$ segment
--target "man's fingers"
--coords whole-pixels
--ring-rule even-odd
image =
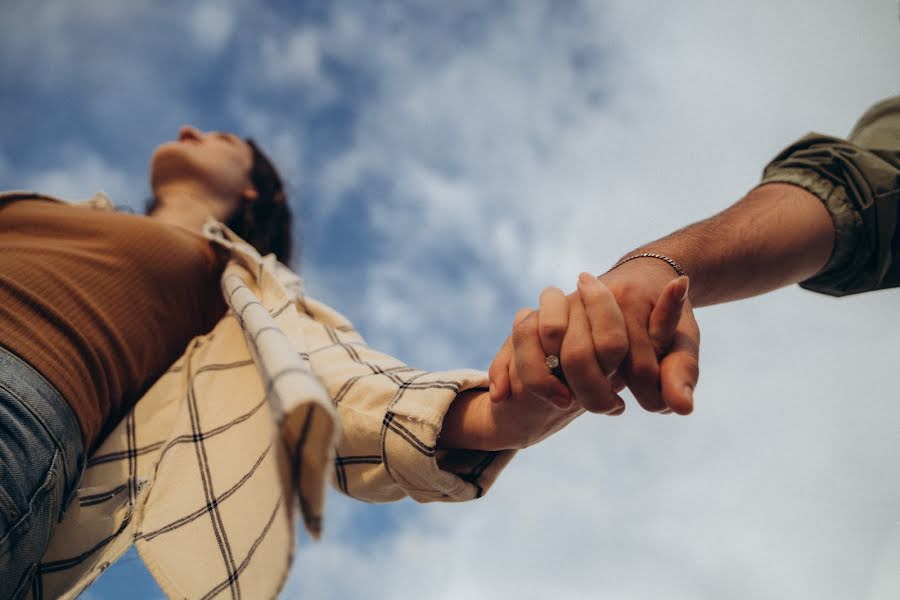
[[[515,369],[522,381],[525,391],[534,395],[545,399],[562,408],[567,408],[571,403],[571,395],[567,387],[560,382],[551,372],[545,363],[546,357],[538,332],[539,316],[537,312],[532,312],[514,324],[512,337],[513,343]]]
[[[573,294],[569,299],[570,310],[569,315],[569,325],[563,342],[560,356],[562,368],[568,383],[578,400],[586,410],[599,413],[608,413],[620,407],[617,398],[612,392],[606,377],[597,361],[588,319],[579,295]]]
[[[669,352],[663,359],[660,366],[660,376],[663,401],[676,413],[682,415],[690,414],[693,409],[693,391],[697,384],[699,376],[699,354],[700,332],[689,306],[674,338],[673,343]]]
[[[649,314],[644,322],[640,314],[630,313],[626,320],[630,344],[630,352],[626,365],[626,380],[634,395],[643,408],[652,412],[664,412],[671,407],[662,393],[660,357],[664,356],[672,348],[679,324],[682,319],[687,301],[689,282],[687,276],[681,276],[665,285]]]
[[[611,388],[614,393],[618,393],[625,389],[626,385],[624,380],[620,372],[617,372],[608,378]]]
[[[650,412],[658,412],[666,408],[660,393],[659,365],[656,351],[648,335],[648,322],[649,314],[632,313],[626,315],[626,326],[628,333],[630,346],[629,355],[623,363],[623,373],[625,380],[638,403],[646,410]]]
[[[684,305],[686,301],[689,285],[689,279],[685,276],[681,276],[669,282],[663,289],[650,315],[648,330],[649,336],[657,355],[662,356],[669,349],[673,342],[677,326],[681,317]]]
[[[595,277],[587,273],[582,273],[579,277],[578,290],[590,327],[591,335],[596,357],[601,369],[608,377],[613,375],[619,368],[629,349],[629,342],[624,318],[613,293]]]

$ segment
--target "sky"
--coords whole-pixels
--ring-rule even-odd
[[[900,90],[900,20],[897,0],[647,1],[365,2],[214,1],[193,3],[97,0],[0,0],[0,188],[31,189],[75,199],[103,190],[125,209],[140,210],[148,196],[147,165],[152,150],[186,123],[253,136],[272,156],[289,182],[307,292],[345,313],[371,344],[421,368],[487,367],[521,306],[533,306],[547,284],[571,291],[581,270],[601,273],[629,249],[727,207],[755,185],[766,162],[808,130],[844,136],[868,105]],[[519,453],[484,499],[457,505],[367,505],[331,493],[321,543],[302,536],[282,598],[587,599],[884,599],[900,597],[900,405],[891,370],[898,367],[897,290],[835,300],[792,287],[759,298],[697,311],[703,339],[695,413],[687,418],[646,414],[632,400],[621,418],[587,415],[548,441]],[[86,599],[159,598],[161,593],[132,550],[83,595]]]

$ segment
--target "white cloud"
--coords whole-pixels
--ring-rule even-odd
[[[146,16],[150,3],[143,0],[134,2],[119,3],[102,0],[88,0],[78,3],[53,2],[43,3],[5,3],[4,14],[9,23],[27,24],[27,26],[5,27],[3,31],[4,37],[0,42],[4,50],[2,58],[4,65],[19,69],[29,70],[29,83],[37,83],[48,89],[62,82],[72,85],[82,78],[90,76],[92,81],[97,74],[92,65],[84,63],[85,55],[93,44],[82,44],[87,39],[101,35],[106,39],[130,27],[133,22]],[[108,68],[103,68],[105,78],[97,77],[99,81],[108,82]]]
[[[327,23],[275,26],[247,53],[252,93],[233,95],[228,105],[243,129],[258,137],[292,181],[315,177],[325,217],[372,176],[390,183],[391,193],[371,200],[372,226],[388,252],[359,257],[363,277],[350,292],[318,286],[316,273],[328,265],[306,265],[311,292],[358,318],[368,340],[420,366],[481,366],[505,335],[514,311],[551,283],[570,289],[579,270],[601,271],[630,247],[724,207],[754,184],[764,163],[782,146],[811,128],[844,134],[866,104],[895,91],[898,36],[896,0],[849,3],[836,0],[769,0],[753,3],[619,2],[519,3],[500,16],[447,4],[433,7],[424,21],[396,7],[371,9],[358,3],[338,4]],[[900,481],[896,469],[898,410],[890,372],[900,339],[895,327],[897,291],[838,301],[790,289],[761,299],[700,311],[705,343],[696,414],[687,420],[646,415],[633,407],[620,419],[586,417],[540,447],[521,454],[486,498],[463,506],[435,505],[405,512],[373,540],[352,532],[360,514],[377,520],[382,509],[332,497],[324,543],[302,546],[285,597],[588,598],[784,599],[893,598],[898,595]],[[10,22],[33,22],[33,28],[6,28],[10,65],[34,71],[38,82],[76,82],[106,90],[107,64],[79,69],[78,32],[140,21],[150,5],[96,1],[78,6],[24,3],[10,9]],[[254,105],[255,94],[293,94],[320,107],[337,98],[327,58],[339,60],[375,82],[372,95],[356,102],[352,147],[315,174],[299,166],[314,152],[278,111]],[[25,186],[73,198],[104,189],[118,202],[133,202],[146,185],[93,152],[77,148],[51,169],[23,175]],[[166,89],[149,60],[120,70],[114,92],[96,95],[97,103],[122,104],[122,89],[151,106],[165,103],[151,92]],[[223,47],[244,21],[219,5],[201,4],[187,21],[210,50]]]
[[[97,192],[101,191],[108,195],[117,205],[130,205],[137,210],[141,208],[143,197],[135,197],[136,190],[147,190],[146,182],[137,182],[128,177],[126,173],[109,164],[101,156],[84,149],[68,153],[69,160],[63,164],[41,171],[27,174],[24,180],[24,188],[70,200],[87,199]]]
[[[202,47],[209,51],[216,52],[220,51],[232,36],[235,26],[235,14],[233,9],[220,3],[212,3],[208,2],[196,5],[189,16],[189,26],[195,37]]]
[[[273,31],[262,34],[259,40],[253,40],[253,52],[242,59],[243,76],[254,87],[272,94],[295,97],[298,105],[314,108],[321,108],[339,99],[338,90],[323,67],[323,62],[329,52],[329,40],[324,38],[322,30],[308,25],[300,25],[282,32],[280,27],[272,27]],[[278,117],[276,110],[276,114],[269,114],[266,118]]]
[[[282,82],[307,82],[316,79],[320,73],[321,50],[317,33],[309,28],[291,32],[285,39],[278,39],[272,36],[264,37],[262,44],[262,58],[270,80],[275,83]]]
[[[391,250],[382,263],[372,265],[363,296],[339,298],[333,303],[363,315],[368,339],[400,349],[411,362],[464,364],[504,330],[519,302],[533,302],[541,286],[552,283],[571,288],[579,270],[602,270],[629,247],[721,209],[754,185],[765,162],[784,145],[812,128],[843,135],[867,104],[891,93],[899,42],[893,0],[856,5],[795,0],[782,3],[587,4],[576,20],[547,15],[528,3],[487,24],[487,34],[445,54],[424,52],[410,25],[387,32],[371,26],[363,34],[346,13],[337,20],[353,37],[342,41],[338,27],[328,31],[330,48],[370,48],[365,59],[382,86],[360,115],[354,147],[327,170],[332,202],[374,172],[399,190],[375,212],[375,225]],[[900,487],[895,465],[898,410],[888,372],[900,335],[886,324],[896,321],[896,291],[838,301],[792,289],[742,303],[700,311],[704,337],[703,369],[696,414],[687,420],[646,415],[633,407],[620,419],[585,418],[556,438],[519,456],[487,498],[466,506],[430,506],[393,529],[372,547],[342,532],[302,549],[286,597],[354,597],[519,598],[886,598],[897,594],[897,512]],[[467,252],[462,276],[421,269],[457,245]],[[372,510],[334,501],[348,511]],[[572,60],[580,50],[594,60]]]

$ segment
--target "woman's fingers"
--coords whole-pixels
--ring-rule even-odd
[[[629,351],[629,342],[624,317],[612,292],[595,277],[586,272],[579,275],[578,290],[589,324],[596,360],[607,378],[613,378]]]
[[[539,312],[531,312],[514,325],[512,338],[515,370],[520,378],[524,391],[544,399],[562,408],[568,408],[571,404],[571,394],[566,386],[552,374],[551,370],[546,364],[546,353],[543,348],[539,334]],[[514,381],[511,389],[515,392],[516,388]]]
[[[545,355],[553,355],[558,357],[561,349],[563,339],[567,330],[569,309],[566,297],[560,289],[555,287],[549,287],[544,289],[540,296],[540,305],[538,313],[538,332],[541,346]]]
[[[591,325],[579,294],[573,294],[569,299],[569,313],[568,328],[562,344],[560,358],[562,368],[568,383],[578,400],[586,410],[599,413],[617,414],[624,410],[624,402],[613,392],[607,379],[597,360],[591,329]]]
[[[512,336],[509,336],[499,350],[491,364],[488,372],[490,385],[489,396],[493,402],[499,402],[511,396],[514,378],[519,383],[513,372],[514,349]],[[517,311],[513,320],[514,328],[520,321],[533,312],[531,308],[522,308]]]

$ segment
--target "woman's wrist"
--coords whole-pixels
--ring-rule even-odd
[[[438,448],[450,449],[493,450],[489,443],[490,439],[486,432],[487,428],[483,418],[485,413],[484,404],[490,404],[490,400],[487,390],[471,389],[459,393],[450,406],[444,418],[442,428],[438,436],[436,444]]]

